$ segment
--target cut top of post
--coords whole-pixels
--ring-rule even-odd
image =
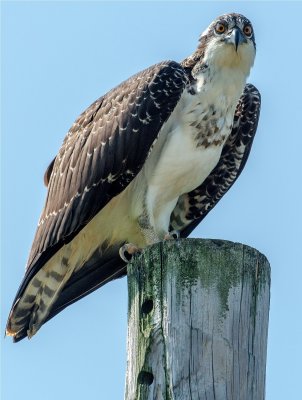
[[[266,346],[268,321],[270,276],[270,269],[267,259],[255,249],[241,244],[218,240],[183,239],[175,241],[168,241],[151,246],[135,257],[128,267],[129,294],[128,363],[126,385],[126,400],[153,399],[183,399],[214,398],[218,400],[258,400],[264,398],[265,382]]]

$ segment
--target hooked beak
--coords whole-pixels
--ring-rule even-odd
[[[232,31],[228,39],[228,42],[234,45],[236,51],[237,53],[238,46],[243,43],[245,43],[247,42],[245,37],[241,31],[238,27],[235,27]]]

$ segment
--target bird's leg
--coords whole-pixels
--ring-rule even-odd
[[[136,253],[141,251],[142,250],[135,245],[131,243],[125,243],[119,250],[119,254],[121,258],[124,262],[129,263],[131,260],[133,255]]]
[[[176,240],[180,238],[180,232],[176,230],[173,230],[169,232],[164,236],[164,240]]]

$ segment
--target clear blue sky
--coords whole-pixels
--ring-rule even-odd
[[[26,261],[46,192],[42,182],[44,170],[58,150],[63,138],[76,117],[98,97],[137,71],[165,59],[181,60],[195,49],[199,35],[216,16],[231,11],[243,13],[253,22],[257,44],[257,58],[249,81],[255,84],[262,93],[262,115],[252,152],[246,167],[237,183],[192,235],[196,237],[220,238],[246,243],[263,252],[271,262],[272,279],[267,372],[267,400],[297,399],[301,394],[302,282],[301,247],[301,151],[302,145],[301,108],[301,26],[302,4],[287,2],[210,2],[119,2],[30,2],[7,2],[2,4],[2,213],[2,300],[1,339],[10,306],[23,275]],[[127,299],[126,278],[110,284],[67,309],[45,325],[33,339],[14,344],[9,338],[2,340],[2,399],[47,400],[71,398],[75,400],[122,399],[124,390]]]

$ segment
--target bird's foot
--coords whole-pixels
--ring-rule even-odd
[[[129,263],[131,260],[134,254],[139,252],[142,250],[135,245],[131,243],[125,243],[119,250],[119,254],[121,258],[124,262]]]
[[[179,231],[175,230],[173,230],[169,232],[164,236],[164,241],[167,240],[176,240],[180,238],[180,234]]]

